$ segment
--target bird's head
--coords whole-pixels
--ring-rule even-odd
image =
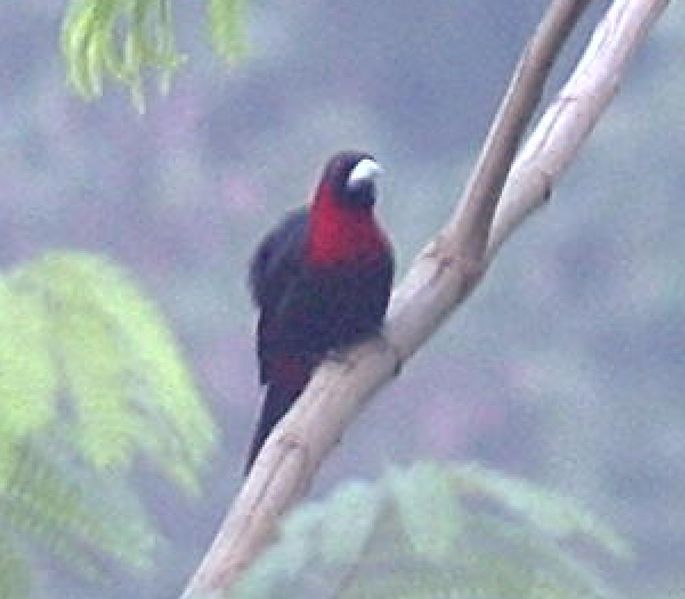
[[[322,183],[327,185],[332,194],[333,199],[338,202],[350,207],[371,208],[375,202],[376,198],[375,178],[382,173],[382,168],[370,154],[353,151],[345,151],[337,154],[330,159],[325,168],[322,179]]]

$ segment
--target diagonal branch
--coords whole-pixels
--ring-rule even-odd
[[[359,410],[379,387],[396,375],[401,364],[422,345],[445,318],[470,294],[500,245],[549,194],[552,186],[566,169],[615,92],[629,60],[654,21],[665,8],[669,0],[616,0],[599,26],[571,79],[543,117],[509,173],[519,140],[540,97],[543,83],[560,48],[589,0],[554,0],[523,54],[455,216],[416,258],[404,280],[393,294],[384,334],[386,342],[370,341],[350,350],[344,362],[326,362],[317,372],[301,397],[270,435],[205,558],[182,597],[229,588],[275,534],[278,518],[305,492],[320,463],[330,451]]]
[[[444,230],[444,238],[450,240],[450,252],[472,262],[482,261],[491,224],[503,187],[523,134],[533,113],[541,98],[545,81],[562,47],[590,0],[577,1],[555,0],[548,9],[534,34],[528,42],[520,57],[505,96],[501,103],[480,154],[479,158],[455,211],[453,218]]]
[[[595,30],[588,46],[570,78],[541,118],[533,133],[518,156],[506,183],[488,242],[487,257],[491,259],[505,240],[531,213],[546,202],[553,186],[568,168],[601,115],[618,90],[633,55],[644,39],[653,24],[668,4],[670,0],[616,0]]]

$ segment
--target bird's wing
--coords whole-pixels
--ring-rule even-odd
[[[288,214],[271,232],[266,235],[259,245],[251,261],[249,279],[249,284],[255,304],[261,309],[272,308],[279,304],[289,285],[298,278],[298,272],[301,267],[303,247],[305,239],[308,216],[308,210],[304,207]]]
[[[254,301],[260,310],[257,340],[257,351],[260,364],[260,379],[263,384],[268,383],[272,377],[272,362],[283,349],[284,335],[283,327],[288,325],[287,312],[299,303],[297,298],[302,286],[303,253],[308,219],[308,212],[305,207],[289,213],[260,243],[251,262],[249,281]]]
[[[377,265],[373,272],[373,285],[370,286],[369,295],[370,306],[369,307],[369,315],[372,321],[377,322],[380,326],[386,312],[391,292],[395,266],[393,253],[389,245],[387,251],[381,254]]]

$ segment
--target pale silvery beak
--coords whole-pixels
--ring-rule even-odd
[[[374,160],[370,158],[364,158],[359,161],[349,174],[346,186],[350,191],[357,189],[365,182],[372,182],[378,175],[382,174],[383,170],[381,166]]]

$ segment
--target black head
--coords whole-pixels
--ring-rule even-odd
[[[329,185],[335,199],[350,205],[369,208],[375,203],[376,197],[375,179],[382,171],[381,167],[370,154],[353,151],[346,151],[335,155],[330,159],[325,168],[322,181]]]

